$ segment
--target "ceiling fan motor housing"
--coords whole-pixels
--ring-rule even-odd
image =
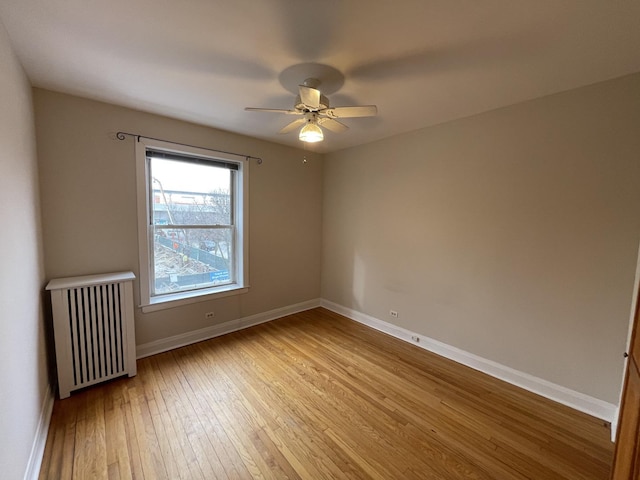
[[[300,95],[296,96],[295,104],[294,109],[300,112],[303,113],[310,111],[317,111],[329,108],[330,104],[328,98],[322,94],[320,94],[320,98],[319,105],[317,109],[310,110],[301,100]]]
[[[306,112],[305,115],[305,120],[307,124],[310,123],[318,123],[318,114],[315,112]]]

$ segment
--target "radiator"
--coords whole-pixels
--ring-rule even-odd
[[[114,378],[126,375],[130,377],[136,375],[136,364],[132,282],[135,277],[132,272],[115,273],[54,279],[49,282],[46,289],[51,291],[55,345],[57,366],[59,394],[60,398],[69,397],[72,391]]]

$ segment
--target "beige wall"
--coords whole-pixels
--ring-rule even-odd
[[[250,293],[147,314],[136,311],[136,343],[142,344],[258,313],[318,298],[320,293],[320,266],[322,171],[322,159],[308,154],[309,163],[302,163],[302,151],[167,118],[35,88],[34,95],[41,185],[46,278],[126,270],[131,270],[138,274],[138,253],[135,178],[134,139],[119,141],[108,136],[121,130],[173,141],[263,157],[264,164],[250,163]],[[205,320],[207,311],[216,311],[214,320]],[[136,284],[136,303],[139,298]]]
[[[617,405],[640,231],[640,75],[634,75],[509,107],[328,155],[325,159],[323,237],[322,297],[499,363]],[[390,308],[399,311],[398,319],[389,318]]]
[[[45,331],[42,311],[41,292],[44,285],[36,156],[36,152],[31,87],[10,46],[4,26],[0,23],[0,224],[2,228],[2,247],[0,253],[0,477],[17,480],[25,475],[43,407],[47,400],[48,379],[46,362]]]

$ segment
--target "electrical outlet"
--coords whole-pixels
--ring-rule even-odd
[[[214,312],[208,312],[205,314],[205,318],[209,319],[214,318],[215,314]]]
[[[419,343],[420,341],[420,337],[415,335],[411,337],[414,342]]]
[[[390,310],[390,313],[389,313],[391,317],[398,318],[398,312],[393,310]]]

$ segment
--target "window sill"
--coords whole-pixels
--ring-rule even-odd
[[[173,308],[195,303],[212,300],[220,298],[248,293],[250,287],[246,286],[240,287],[236,285],[228,285],[230,286],[187,292],[183,292],[167,295],[157,298],[152,298],[149,305],[141,305],[142,313],[148,313]]]

